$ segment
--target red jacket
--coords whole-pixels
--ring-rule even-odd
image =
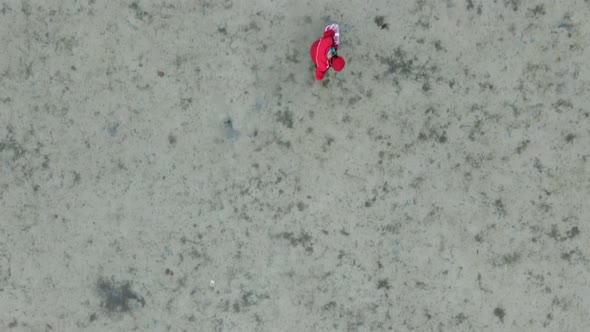
[[[312,60],[316,66],[316,80],[322,80],[325,74],[328,70],[330,66],[330,63],[327,57],[329,49],[333,47],[337,50],[339,46],[334,43],[333,37],[335,34],[334,30],[330,30],[325,31],[323,37],[312,44],[310,51],[310,53]]]

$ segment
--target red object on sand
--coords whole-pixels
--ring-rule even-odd
[[[312,60],[316,66],[316,80],[322,80],[326,72],[327,72],[331,65],[327,57],[329,51],[332,47],[337,50],[339,46],[334,42],[335,30],[327,29],[324,33],[323,37],[312,44],[310,51],[310,53]],[[334,66],[334,69],[338,71],[344,67],[344,59],[340,60],[336,60],[341,67]]]

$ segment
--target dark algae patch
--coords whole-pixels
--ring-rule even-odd
[[[520,0],[504,0],[504,3],[505,7],[510,8],[514,11],[518,11],[520,3]]]
[[[145,301],[143,297],[134,292],[131,288],[131,284],[129,281],[121,282],[116,282],[112,277],[111,280],[102,278],[97,281],[97,290],[102,300],[101,304],[108,312],[117,313],[121,313],[130,312],[134,307],[133,303],[135,302],[139,303],[143,308],[145,305]]]
[[[293,114],[290,110],[287,110],[283,111],[278,111],[276,115],[276,121],[282,124],[286,127],[291,129],[293,126],[294,121],[293,120]]]
[[[304,248],[306,252],[310,253],[314,252],[313,251],[312,237],[306,232],[302,231],[298,236],[292,232],[283,232],[279,233],[274,236],[276,238],[287,240],[291,246],[295,247],[300,246]]]
[[[505,315],[505,310],[499,307],[496,307],[493,312],[494,315],[502,322],[503,322],[503,318],[504,318],[506,314]]]
[[[378,281],[377,285],[377,289],[385,289],[387,290],[391,288],[390,284],[389,286],[389,281],[386,279],[382,279]]]
[[[381,29],[383,30],[385,29],[389,30],[389,26],[386,22],[385,24],[385,20],[384,16],[376,16],[374,19],[375,24]]]
[[[311,237],[308,233],[304,232],[300,232],[302,233],[298,236],[295,236],[293,232],[282,232],[277,235],[277,237],[288,240],[292,246],[302,245],[304,246],[310,242],[311,241]]]
[[[527,139],[522,141],[521,142],[517,148],[516,147],[516,152],[519,154],[521,154],[528,146],[530,142],[531,141]]]
[[[548,236],[556,241],[562,242],[567,240],[571,240],[580,234],[580,230],[577,226],[573,226],[570,230],[567,230],[565,235],[562,235],[559,230],[557,226],[558,225],[553,224],[551,228],[551,232],[547,233]]]
[[[25,152],[24,148],[11,137],[13,136],[8,136],[5,140],[1,141],[0,142],[0,155],[4,153],[8,153],[8,155],[12,161],[14,161],[20,158]]]
[[[378,55],[377,56],[381,63],[388,67],[386,71],[389,74],[399,74],[403,76],[407,77],[412,74],[414,62],[415,58],[409,58],[406,52],[401,49],[399,46],[394,52],[394,57],[385,57]]]

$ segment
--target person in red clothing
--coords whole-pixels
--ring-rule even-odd
[[[322,80],[330,67],[334,68],[335,71],[340,71],[345,67],[345,62],[343,58],[337,54],[339,39],[339,27],[337,24],[333,24],[326,27],[322,38],[314,42],[311,47],[310,52],[312,60],[316,66],[316,71],[315,76],[317,80]]]

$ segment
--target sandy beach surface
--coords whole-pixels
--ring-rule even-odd
[[[0,331],[590,331],[590,281],[590,0],[418,0],[414,1],[160,0],[114,1],[0,0]],[[342,72],[329,71],[323,81],[316,81],[308,48],[331,22],[341,25],[340,55],[347,61]]]

